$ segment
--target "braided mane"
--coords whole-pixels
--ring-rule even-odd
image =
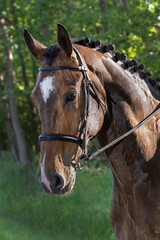
[[[143,64],[138,64],[137,60],[133,59],[132,60],[128,59],[126,54],[119,52],[115,50],[115,46],[112,44],[103,44],[101,40],[95,40],[97,41],[92,40],[87,37],[83,39],[74,39],[76,38],[71,39],[72,43],[75,44],[81,45],[86,47],[91,48],[95,50],[104,54],[105,54],[109,53],[113,61],[117,63],[119,61],[121,61],[121,66],[124,70],[128,70],[130,73],[134,74],[135,72],[139,73],[139,77],[144,80],[150,82],[151,85],[156,88],[160,91],[160,79],[159,77],[153,78],[150,76],[152,75],[151,72],[147,71],[146,72],[144,71],[145,65]],[[43,56],[47,57],[49,59],[50,63],[51,64],[58,54],[60,50],[60,47],[56,44],[52,45],[43,53]]]
[[[84,46],[90,48],[94,49],[99,52],[104,53],[108,53],[112,56],[112,60],[115,62],[121,61],[122,62],[121,66],[124,70],[128,70],[129,71],[133,74],[136,72],[138,72],[141,79],[147,80],[152,84],[150,85],[157,87],[160,91],[160,79],[159,77],[153,78],[151,78],[152,73],[148,71],[146,72],[143,71],[145,67],[145,65],[143,64],[138,64],[137,60],[134,59],[130,60],[128,59],[126,54],[119,52],[115,50],[115,46],[112,44],[107,45],[102,43],[101,40],[97,40],[95,41],[90,39],[86,37],[87,38],[81,39],[72,39],[72,43],[73,43]]]

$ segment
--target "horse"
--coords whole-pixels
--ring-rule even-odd
[[[50,194],[69,194],[74,187],[76,176],[76,171],[79,166],[82,157],[86,155],[86,147],[89,141],[96,135],[102,147],[117,138],[135,126],[154,111],[159,105],[160,96],[158,86],[159,83],[152,79],[150,72],[144,72],[144,65],[139,65],[134,59],[130,60],[122,53],[116,51],[113,45],[106,45],[99,41],[92,41],[88,38],[82,39],[70,39],[67,29],[62,24],[58,24],[58,31],[57,36],[58,44],[47,47],[34,38],[25,28],[24,35],[25,41],[31,53],[41,64],[35,86],[32,92],[32,96],[38,110],[41,121],[42,129],[42,134],[40,135],[41,147],[41,153],[38,170],[39,181],[46,192]],[[110,162],[113,175],[113,181],[110,214],[110,218],[117,240],[160,240],[160,234],[160,123],[160,114],[156,114],[153,118],[131,134],[107,150],[106,153]]]

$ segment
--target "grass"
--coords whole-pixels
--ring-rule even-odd
[[[82,240],[80,239],[89,240],[115,240],[109,218],[110,198],[111,195],[112,179],[111,173],[107,169],[102,171],[98,170],[87,171],[85,169],[77,173],[77,177],[76,184],[72,193],[66,197],[62,197],[53,195],[49,195],[43,192],[36,176],[36,172],[38,164],[36,160],[31,166],[25,167],[16,164],[10,161],[10,154],[3,151],[0,155],[0,240],[72,240]]]

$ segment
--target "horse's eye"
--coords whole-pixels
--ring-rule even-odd
[[[69,93],[66,95],[66,99],[65,99],[67,103],[70,102],[74,101],[76,97],[76,93],[72,92],[73,93]]]

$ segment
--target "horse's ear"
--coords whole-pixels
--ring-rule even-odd
[[[31,53],[34,57],[40,61],[41,61],[43,57],[42,54],[47,48],[46,46],[45,46],[37,40],[33,38],[31,34],[26,30],[28,29],[24,29],[24,38],[27,45]]]
[[[72,54],[72,50],[73,50],[71,41],[69,37],[69,35],[67,29],[61,24],[59,23],[57,24],[58,28],[58,32],[57,37],[59,45],[64,52],[65,52],[68,57],[70,57]]]

